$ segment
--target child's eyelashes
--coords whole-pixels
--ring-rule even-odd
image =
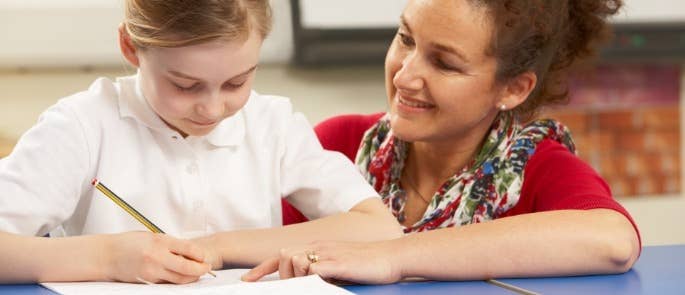
[[[224,89],[230,89],[228,90],[238,89],[245,85],[246,80],[241,82],[237,83],[225,83],[223,86]]]
[[[182,85],[172,82],[171,84],[179,91],[186,93],[193,93],[201,91],[203,87],[201,83],[195,83],[191,85],[186,86]],[[223,90],[234,90],[242,88],[245,84],[246,80],[238,83],[228,83],[228,82],[223,84],[222,87]]]
[[[178,90],[182,92],[194,92],[198,91],[201,87],[200,83],[195,83],[191,85],[187,86],[180,85],[172,82],[172,84]]]

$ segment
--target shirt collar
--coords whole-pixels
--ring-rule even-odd
[[[119,110],[121,118],[131,118],[151,129],[165,134],[169,136],[173,136],[178,134],[178,132],[170,128],[151,107],[143,95],[140,85],[140,73],[132,76],[122,77],[117,79],[120,89],[119,102]],[[234,115],[221,121],[209,134],[199,137],[206,140],[208,143],[218,147],[239,145],[245,138],[245,129],[244,110],[242,109]]]

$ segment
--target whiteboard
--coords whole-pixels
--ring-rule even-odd
[[[332,29],[378,28],[396,27],[404,7],[409,0],[300,0],[301,22],[303,28]],[[624,0],[625,5],[622,11],[613,20],[614,22],[623,23],[685,22],[685,1],[681,0]]]
[[[408,0],[304,0],[300,0],[301,23],[303,28],[332,29],[379,28],[395,27],[398,25],[400,16]]]
[[[675,22],[685,22],[685,1],[681,0],[624,0],[624,8],[614,19],[615,22],[620,23],[652,23]]]

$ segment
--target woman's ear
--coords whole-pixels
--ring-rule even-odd
[[[118,30],[119,40],[119,44],[120,50],[123,56],[131,65],[135,67],[139,67],[139,59],[137,54],[138,50],[133,43],[123,23],[120,23]]]
[[[505,86],[500,100],[495,107],[501,110],[509,110],[514,108],[523,103],[534,90],[537,84],[537,75],[533,72],[529,71],[521,74],[507,82]]]

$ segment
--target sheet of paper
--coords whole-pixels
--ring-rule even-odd
[[[66,295],[87,294],[110,295],[163,294],[183,295],[188,294],[207,295],[220,294],[224,295],[235,294],[284,294],[289,293],[303,295],[314,294],[353,294],[344,289],[323,281],[319,276],[308,276],[285,280],[278,280],[278,274],[270,275],[255,283],[247,283],[240,280],[241,276],[249,270],[246,269],[231,269],[227,270],[215,271],[217,278],[205,275],[197,282],[183,285],[163,284],[156,284],[152,285],[110,282],[95,282],[41,283],[45,287],[58,293]]]

